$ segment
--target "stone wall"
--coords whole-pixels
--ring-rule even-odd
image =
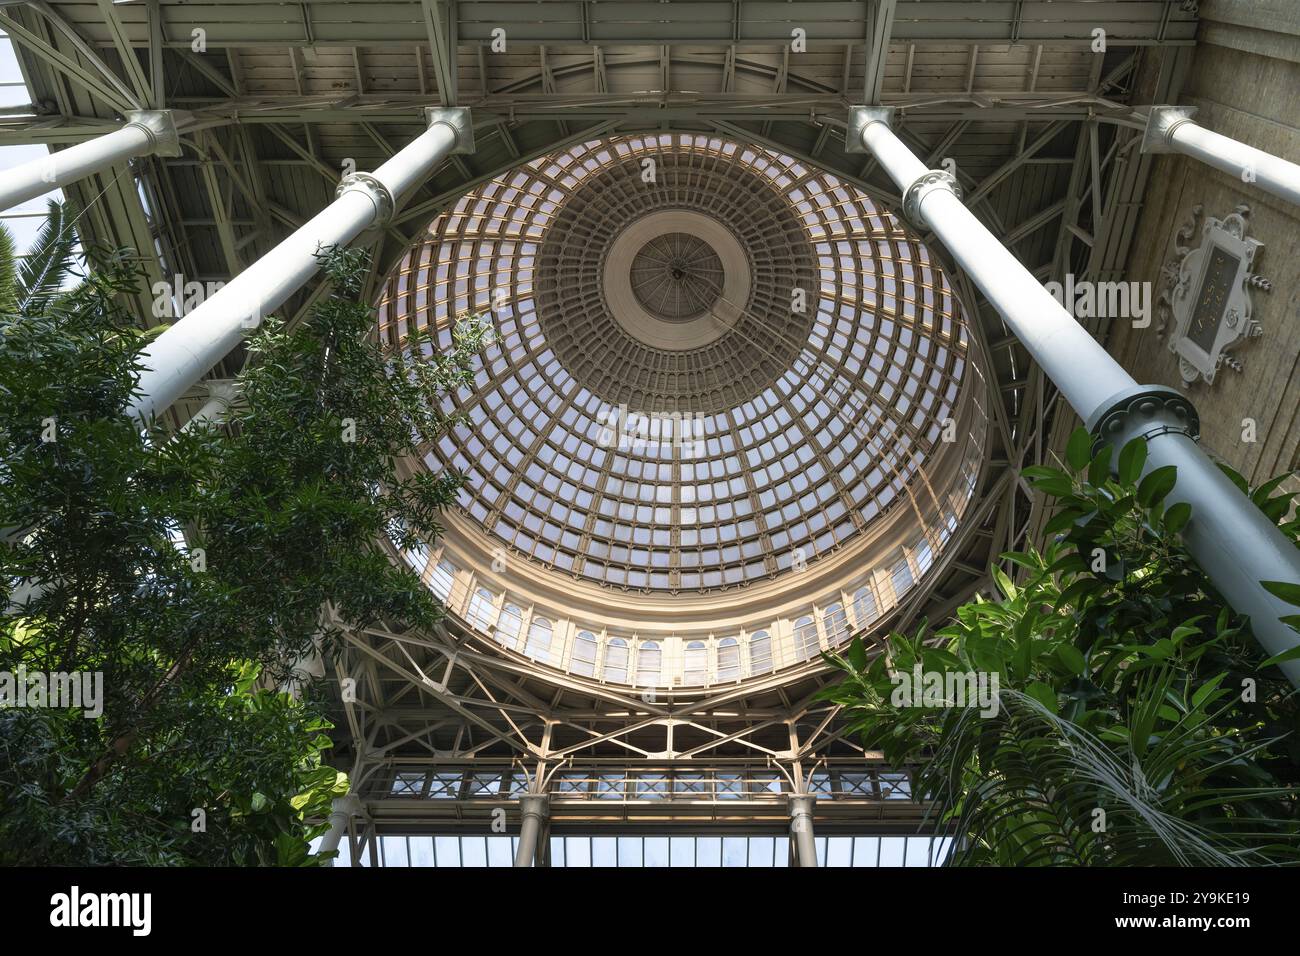
[[[1254,317],[1263,324],[1263,336],[1240,345],[1233,353],[1243,362],[1242,373],[1223,366],[1213,383],[1183,384],[1176,357],[1157,333],[1158,320],[1142,331],[1120,320],[1112,326],[1107,347],[1140,382],[1166,384],[1186,393],[1200,411],[1204,444],[1256,483],[1300,464],[1300,208],[1195,160],[1177,155],[1156,158],[1127,267],[1127,279],[1152,282],[1153,300],[1161,286],[1161,266],[1174,255],[1174,236],[1196,205],[1203,205],[1204,215],[1222,218],[1244,202],[1250,207],[1250,234],[1265,244],[1255,269],[1273,282],[1273,292],[1254,291]],[[1178,104],[1199,107],[1198,124],[1293,161],[1300,161],[1300,0],[1206,0],[1201,5],[1202,26]],[[1243,441],[1243,419],[1255,420],[1257,441]]]

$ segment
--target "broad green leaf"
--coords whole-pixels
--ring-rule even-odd
[[[1191,505],[1186,502],[1177,502],[1166,510],[1163,520],[1165,529],[1172,534],[1178,534],[1187,523],[1191,516],[1192,510]]]
[[[1243,494],[1250,495],[1250,489],[1248,483],[1242,475],[1223,462],[1216,462],[1221,471],[1233,482]]]
[[[855,670],[862,671],[866,669],[868,662],[867,655],[864,644],[861,638],[855,638],[851,643],[848,652],[848,661]]]
[[[1113,447],[1109,444],[1104,444],[1088,466],[1088,483],[1097,487],[1102,486],[1110,476],[1111,462],[1114,456]]]
[[[1076,472],[1084,469],[1091,461],[1091,452],[1092,438],[1086,429],[1081,427],[1075,430],[1070,436],[1066,451],[1066,457],[1069,464]]]
[[[1056,498],[1065,498],[1074,495],[1074,484],[1067,476],[1042,476],[1029,479],[1032,486],[1036,489]]]
[[[1018,590],[1007,574],[994,565],[991,569],[991,575],[999,588],[1007,598],[1014,600],[1018,592]]]
[[[1285,481],[1294,476],[1289,471],[1268,481],[1256,488],[1251,493],[1251,498],[1254,503],[1261,506],[1267,502],[1274,491]]]
[[[1025,687],[1024,693],[1038,701],[1052,713],[1056,713],[1058,709],[1057,695],[1051,686],[1041,681],[1033,681]]]
[[[1070,673],[1077,675],[1083,674],[1086,668],[1086,661],[1083,654],[1071,644],[1060,644],[1055,652],[1057,656]]]
[[[1150,508],[1162,501],[1175,486],[1177,475],[1176,466],[1168,465],[1153,470],[1142,479],[1138,486],[1137,499],[1142,508]]]
[[[1131,485],[1137,482],[1147,458],[1147,444],[1144,438],[1135,438],[1128,442],[1120,451],[1117,468],[1117,477],[1121,484]]]

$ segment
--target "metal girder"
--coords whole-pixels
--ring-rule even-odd
[[[788,42],[793,28],[805,28],[812,49],[862,40],[864,13],[861,3],[816,3],[774,4],[751,0],[670,0],[662,3],[550,2],[543,17],[531,5],[484,0],[454,2],[461,45],[490,44],[493,30],[503,29],[512,44],[627,45],[766,43]],[[1094,27],[1104,27],[1113,46],[1190,44],[1195,38],[1196,17],[1164,0],[1129,0],[1099,15],[1083,8],[1062,10],[1060,4],[1044,0],[991,4],[954,0],[898,0],[894,14],[893,39],[946,45],[1038,41],[1088,46]],[[228,0],[220,6],[239,15],[216,18],[181,0],[164,0],[169,46],[189,46],[191,29],[205,27],[212,45],[408,45],[411,31],[422,23],[422,0],[394,0],[380,7],[355,0],[317,0],[301,5],[298,19],[255,0]],[[143,43],[144,18],[130,5],[120,13],[129,41]]]
[[[669,105],[655,106],[621,96],[585,97],[583,105],[565,105],[563,97],[493,97],[473,107],[476,130],[532,120],[615,120],[621,123],[654,126],[667,122],[748,121],[803,123],[813,120],[833,126],[842,122],[845,104],[841,98],[788,96],[734,97],[724,100],[701,97],[674,97]],[[346,97],[330,102],[315,98],[242,98],[233,96],[220,101],[187,104],[195,126],[369,123],[407,124],[418,129],[425,101],[419,98]],[[1034,100],[972,101],[887,97],[887,104],[903,110],[908,120],[983,123],[1084,120],[1099,115],[1127,119],[1133,114],[1128,107],[1096,97],[1083,100],[1040,97]],[[60,117],[0,117],[0,142],[78,143],[116,128],[112,120],[76,115]],[[229,85],[229,80],[196,56],[186,61],[209,78]],[[186,105],[183,98],[173,98],[173,105]],[[84,87],[92,80],[77,78]],[[91,92],[107,96],[103,88]]]
[[[867,27],[865,42],[866,58],[864,66],[864,103],[871,105],[880,104],[883,90],[885,71],[898,0],[868,0],[866,14],[863,19]]]
[[[119,8],[110,0],[97,0],[99,12],[109,30],[112,43],[118,54],[137,100],[142,103],[148,102],[152,97],[152,86],[135,54],[135,50],[126,34],[118,14]],[[146,49],[152,48],[152,34],[146,34]]]
[[[421,7],[433,65],[438,95],[442,105],[451,106],[457,104],[456,25],[456,5],[442,0],[422,0]]]
[[[100,67],[96,73],[85,69],[71,57],[65,54],[35,32],[22,25],[8,12],[0,16],[0,25],[17,47],[28,52],[44,64],[76,82],[85,90],[93,94],[113,109],[121,112],[140,108],[141,104],[96,57],[90,61]],[[43,140],[27,140],[34,143]]]

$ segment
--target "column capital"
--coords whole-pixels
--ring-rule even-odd
[[[524,793],[519,798],[521,814],[523,818],[535,817],[542,821],[549,817],[549,794]]]
[[[849,109],[847,126],[845,136],[845,153],[850,154],[863,154],[869,152],[863,142],[863,132],[868,125],[878,122],[892,128],[895,108],[887,106],[854,106]]]
[[[1175,151],[1172,145],[1172,136],[1177,127],[1190,121],[1197,111],[1197,107],[1183,107],[1167,105],[1153,105],[1146,109],[1146,125],[1143,135],[1141,146],[1142,153],[1170,153]]]
[[[816,795],[807,793],[793,793],[788,796],[788,808],[792,821],[802,817],[811,817],[815,806]]]
[[[343,796],[333,798],[331,806],[331,816],[339,815],[345,818],[365,816],[365,808],[355,793],[350,791]]]
[[[134,127],[144,130],[149,137],[151,146],[150,152],[155,155],[167,157],[180,157],[181,151],[175,113],[171,110],[132,110],[124,113],[127,127]]]
[[[475,151],[474,133],[470,110],[463,107],[433,107],[424,109],[427,127],[440,124],[448,126],[452,130],[456,141],[450,153],[457,154],[469,154]]]
[[[354,172],[344,176],[336,189],[335,196],[338,198],[351,191],[364,193],[373,203],[375,210],[374,220],[370,228],[376,230],[385,228],[391,220],[396,208],[395,200],[389,188],[380,180],[369,172]]]
[[[1136,385],[1113,396],[1089,416],[1086,426],[1094,438],[1092,453],[1096,454],[1104,444],[1110,444],[1116,454],[1132,439],[1140,437],[1147,440],[1169,433],[1183,434],[1195,441],[1199,436],[1199,416],[1190,401],[1176,390],[1161,385]]]
[[[202,383],[208,392],[209,398],[221,401],[227,404],[233,403],[238,396],[240,391],[239,381],[232,379],[211,379]]]
[[[921,207],[926,195],[935,190],[946,190],[960,199],[963,193],[955,177],[944,169],[931,169],[914,180],[903,193],[903,209],[904,217],[915,226],[922,229],[927,228],[921,212]]]

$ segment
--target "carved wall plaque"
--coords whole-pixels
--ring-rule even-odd
[[[1244,367],[1240,358],[1230,353],[1243,342],[1263,334],[1261,324],[1253,318],[1252,289],[1271,290],[1270,281],[1251,271],[1264,243],[1247,236],[1249,207],[1243,204],[1221,220],[1208,216],[1200,232],[1200,244],[1194,247],[1183,244],[1194,237],[1202,206],[1193,207],[1191,218],[1179,231],[1175,241],[1176,255],[1163,268],[1165,283],[1160,297],[1162,330],[1168,334],[1168,348],[1178,357],[1180,373],[1187,385],[1202,380],[1212,385],[1219,369],[1225,364],[1239,373]]]

